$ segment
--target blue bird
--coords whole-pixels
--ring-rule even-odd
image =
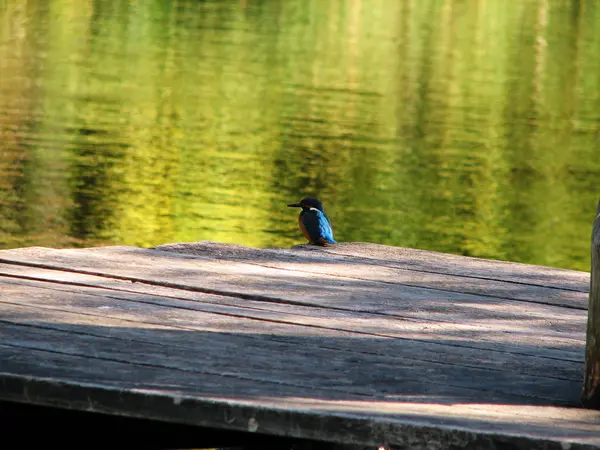
[[[302,208],[298,218],[298,221],[300,229],[310,244],[325,246],[337,243],[334,239],[330,220],[324,212],[324,209],[321,201],[315,198],[308,197],[303,199],[298,203],[289,204],[288,207],[298,207]]]

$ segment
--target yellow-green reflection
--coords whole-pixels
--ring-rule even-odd
[[[589,263],[589,231],[598,196],[600,127],[600,4],[557,0],[504,1],[364,0],[172,1],[0,0],[0,247],[115,244],[149,246],[167,242],[208,239],[257,246],[289,246],[303,241],[288,203],[309,194],[321,197],[333,222],[338,241],[367,241],[586,270]]]

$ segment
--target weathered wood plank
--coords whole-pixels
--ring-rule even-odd
[[[186,291],[163,288],[159,291],[146,285],[147,293],[124,292],[121,285],[111,281],[110,286],[118,290],[83,288],[79,290],[76,286],[50,285],[38,282],[0,279],[7,296],[5,301],[31,306],[46,307],[53,305],[58,309],[86,313],[95,313],[108,317],[116,315],[129,320],[144,316],[161,320],[165,323],[193,326],[197,323],[204,327],[212,326],[211,330],[224,331],[231,327],[241,327],[257,334],[262,329],[277,331],[276,337],[308,334],[313,335],[317,330],[326,336],[350,333],[359,337],[391,338],[403,340],[398,345],[411,351],[413,356],[451,362],[447,355],[453,355],[458,352],[470,352],[464,357],[470,366],[481,364],[485,367],[503,366],[511,361],[518,362],[512,369],[536,373],[546,364],[551,365],[556,376],[565,377],[567,372],[577,371],[577,379],[580,379],[580,368],[575,367],[582,362],[583,334],[559,333],[543,319],[537,324],[533,332],[529,321],[523,326],[520,321],[502,320],[497,323],[489,321],[481,325],[461,324],[443,324],[414,320],[399,320],[385,316],[309,307],[255,302]],[[577,322],[582,329],[585,325],[585,316],[581,313],[574,319],[572,310],[556,311],[551,307],[552,321]],[[227,316],[227,323],[224,327],[205,317],[194,321],[195,311]],[[406,341],[414,341],[428,344],[428,348],[413,349]],[[85,294],[72,301],[67,300],[71,294],[57,295],[54,291]],[[147,312],[143,309],[144,304],[164,307]],[[116,302],[115,299],[129,300],[135,304]],[[35,290],[40,287],[49,290],[44,294]],[[241,324],[251,318],[253,325]],[[144,288],[142,284],[136,283],[134,288]],[[534,358],[548,358],[545,363]],[[544,310],[537,312],[543,318]],[[292,331],[287,330],[290,325],[294,326]]]
[[[22,381],[10,375],[0,376],[0,392],[9,399],[22,401],[24,394],[34,403],[59,405],[100,412],[126,412],[134,417],[142,416],[165,420],[175,420],[207,426],[226,426],[237,430],[249,423],[232,421],[242,410],[273,433],[280,436],[284,429],[294,437],[323,438],[323,432],[340,436],[342,430],[348,431],[353,421],[337,424],[342,428],[330,429],[324,425],[337,416],[367,419],[369,426],[359,420],[355,424],[352,443],[374,444],[379,445],[383,442],[396,443],[412,433],[396,435],[389,429],[390,433],[382,435],[371,428],[381,421],[381,428],[412,425],[422,432],[420,445],[425,449],[428,441],[440,431],[432,427],[438,426],[443,430],[454,427],[474,433],[514,433],[546,439],[550,437],[600,445],[598,433],[599,416],[587,410],[551,407],[521,408],[489,404],[472,405],[468,404],[449,405],[447,409],[436,403],[421,405],[410,402],[399,402],[392,396],[385,401],[365,402],[364,398],[336,400],[335,392],[329,393],[326,399],[315,398],[312,392],[294,393],[294,387],[277,385],[270,386],[267,398],[260,383],[237,380],[235,385],[223,389],[223,378],[213,384],[209,375],[203,375],[199,384],[197,374],[177,373],[155,367],[141,366],[104,360],[99,368],[88,358],[31,350],[25,353],[20,349],[0,345],[8,370],[15,372],[26,367],[31,376]],[[40,373],[58,380],[48,382],[50,390],[63,388],[68,392],[59,393],[43,391],[37,398],[35,374]],[[305,428],[302,420],[306,414],[318,416],[323,422],[316,428]],[[229,415],[211,415],[220,404],[229,409]],[[294,421],[286,411],[302,411]],[[189,407],[183,411],[174,411],[173,406],[185,404]],[[107,399],[116,388],[117,398],[107,403]],[[559,419],[565,428],[557,430],[556,424]],[[274,408],[278,414],[269,415],[269,407]],[[69,380],[69,384],[60,383],[61,378]],[[137,403],[129,400],[132,396],[137,398]],[[146,402],[141,409],[139,401]],[[160,402],[160,408],[151,403]]]
[[[270,397],[256,397],[246,388],[211,397],[209,387],[196,383],[188,390],[170,384],[168,374],[164,378],[158,368],[146,368],[129,365],[126,377],[137,380],[136,384],[106,380],[96,383],[85,377],[74,382],[69,366],[75,360],[58,355],[32,351],[28,356],[47,362],[46,371],[51,366],[64,377],[21,377],[8,373],[0,373],[0,391],[4,397],[20,401],[25,397],[32,403],[175,422],[300,438],[322,440],[353,445],[368,445],[417,449],[444,448],[475,448],[479,449],[520,448],[536,449],[567,448],[574,450],[600,448],[600,439],[597,432],[600,419],[596,411],[568,408],[544,407],[523,408],[516,417],[514,407],[498,405],[460,405],[416,404],[408,402],[380,401],[375,404],[352,400],[322,400],[300,395],[290,397],[288,386],[283,393],[275,385]],[[12,352],[8,360],[12,366],[17,366],[27,357],[9,347],[4,352]],[[112,377],[120,373],[118,363],[107,363],[104,372]],[[74,364],[77,369],[85,368],[86,364]],[[34,369],[40,366],[29,363]],[[557,427],[558,420],[563,426]]]
[[[160,248],[172,251],[162,253],[163,258],[160,262],[161,252],[130,247],[109,247],[74,250],[59,250],[34,248],[0,252],[0,261],[47,265],[65,270],[76,267],[80,270],[102,274],[118,274],[109,270],[118,268],[123,276],[135,277],[135,273],[147,273],[152,267],[156,270],[158,265],[184,268],[186,259],[184,251],[193,254],[198,263],[194,269],[198,277],[210,278],[227,276],[230,283],[235,279],[248,281],[258,277],[281,278],[283,287],[286,280],[310,288],[312,278],[327,279],[333,288],[349,283],[362,290],[370,290],[373,282],[381,282],[405,287],[422,288],[413,292],[422,292],[423,296],[452,297],[452,293],[477,295],[539,303],[545,303],[581,309],[587,309],[587,291],[551,288],[524,283],[504,282],[487,279],[469,278],[466,284],[464,276],[455,276],[403,269],[376,264],[379,260],[365,264],[364,259],[321,255],[312,251],[296,251],[292,254],[261,249],[240,248],[228,253],[220,247],[212,253],[206,253],[206,245],[192,243],[188,246],[182,245]],[[122,273],[123,263],[117,264],[121,258],[137,260],[135,268],[129,265],[127,274]],[[212,289],[227,291],[227,287],[222,283]],[[576,278],[590,279],[587,273]],[[248,254],[249,260],[241,259],[244,253]],[[571,276],[573,271],[565,271]]]
[[[241,256],[206,254],[194,258],[170,252],[124,248],[58,251],[43,249],[0,253],[14,260],[0,268],[0,373],[0,398],[84,409],[188,423],[357,445],[398,446],[418,448],[470,446],[474,448],[552,448],[558,446],[600,448],[600,412],[548,405],[578,402],[586,315],[578,273],[548,284],[544,276],[535,278],[536,269],[500,267],[501,277],[466,276],[469,264],[459,267],[464,273],[448,274],[451,265],[438,270],[430,259],[429,269],[404,267],[406,259],[379,260],[377,254],[358,263],[356,257],[297,250],[286,252],[293,263],[262,253],[249,262]],[[529,269],[533,277],[519,281],[506,280]],[[472,293],[461,292],[459,280],[469,285],[474,278]]]
[[[99,366],[104,361],[112,361],[172,369],[176,374],[182,371],[221,376],[225,384],[235,383],[238,379],[301,387],[314,398],[328,398],[330,392],[347,393],[364,397],[366,402],[374,399],[392,397],[399,401],[449,403],[474,402],[483,398],[489,403],[545,405],[574,404],[578,399],[580,382],[522,375],[508,371],[479,369],[435,363],[425,364],[419,361],[319,348],[307,337],[295,345],[263,340],[261,343],[238,334],[237,339],[216,333],[205,333],[165,328],[161,330],[119,326],[110,328],[106,325],[83,320],[71,316],[72,324],[44,324],[37,326],[29,321],[19,325],[3,320],[0,329],[1,343],[26,350],[39,350],[94,359]],[[159,345],[151,341],[152,337],[168,339],[168,344]],[[270,391],[267,387],[261,395],[268,396]],[[13,315],[19,308],[10,311]]]
[[[328,248],[315,250],[312,246],[299,246],[303,249],[287,250],[258,249],[234,245],[211,242],[165,244],[154,248],[158,250],[190,255],[201,258],[216,259],[222,261],[234,261],[274,268],[327,275],[333,275],[433,289],[550,304],[583,309],[587,308],[587,281],[590,277],[587,273],[551,268],[540,268],[545,272],[549,270],[554,276],[567,277],[569,284],[560,283],[560,287],[537,284],[529,279],[534,275],[530,266],[525,266],[530,277],[526,280],[507,277],[507,267],[513,268],[514,263],[483,260],[484,264],[491,265],[488,276],[473,276],[473,271],[459,270],[462,259],[450,256],[456,260],[450,273],[438,272],[437,259],[439,254],[424,252],[431,256],[427,270],[423,270],[424,262],[417,266],[407,265],[407,261],[373,259],[357,256],[348,257]],[[341,248],[351,249],[358,255],[363,247],[370,251],[372,244],[342,243]],[[410,255],[422,252],[409,249],[398,249]],[[519,270],[524,271],[522,265],[516,264]]]
[[[526,357],[514,355],[508,358],[500,353],[494,356],[504,364],[489,365],[472,363],[480,357],[485,360],[490,359],[486,352],[448,348],[434,349],[420,342],[398,344],[376,336],[369,337],[352,333],[335,333],[331,330],[314,329],[298,335],[297,327],[268,321],[259,322],[187,311],[185,319],[181,320],[170,313],[162,321],[160,308],[125,305],[115,299],[111,303],[113,309],[121,305],[127,311],[152,322],[115,321],[102,316],[92,315],[81,307],[78,314],[68,312],[52,295],[45,294],[39,298],[43,311],[8,303],[0,304],[0,309],[6,317],[0,322],[22,324],[64,331],[144,342],[151,342],[153,336],[162,343],[187,348],[192,344],[194,349],[201,348],[222,367],[222,357],[233,358],[228,364],[233,367],[240,354],[235,350],[242,347],[244,358],[253,362],[244,366],[245,372],[252,372],[255,360],[259,364],[258,371],[276,354],[287,355],[284,361],[278,360],[278,369],[270,369],[274,379],[284,383],[293,381],[300,376],[317,385],[319,372],[326,379],[331,370],[353,384],[361,382],[361,365],[378,367],[377,374],[392,381],[389,391],[397,381],[419,380],[422,373],[427,373],[427,383],[450,384],[491,392],[525,395],[521,401],[527,403],[536,398],[551,398],[555,402],[576,404],[578,397],[580,377],[565,369],[561,370],[558,360],[546,361],[549,366],[553,361],[556,367],[550,374],[541,378],[521,373],[523,364],[530,364]],[[266,339],[250,340],[247,336],[260,337],[266,334],[290,335],[296,337],[285,342],[275,342]],[[71,295],[70,303],[79,300],[86,305],[88,311],[93,310],[93,298]],[[323,360],[335,365],[324,364],[317,369],[311,368],[311,360]],[[27,298],[36,297],[36,290],[29,286]],[[345,358],[357,366],[346,369]],[[40,323],[37,318],[42,312],[46,322]],[[14,291],[7,291],[11,300],[16,296]],[[443,355],[443,362],[434,361],[439,354]],[[244,333],[242,338],[228,330]],[[49,309],[49,303],[54,303],[58,309]],[[67,294],[62,291],[60,300],[64,300]],[[379,381],[382,389],[387,382]],[[305,366],[310,368],[308,373],[304,373]],[[187,329],[180,326],[183,320]],[[432,354],[427,360],[422,356]],[[513,365],[505,365],[512,359]],[[165,356],[175,351],[170,349]]]
[[[172,397],[195,396],[211,399],[222,397],[243,399],[248,398],[260,398],[267,392],[274,396],[306,396],[307,391],[305,387],[247,378],[216,375],[189,370],[175,370],[171,367],[148,363],[136,364],[131,361],[99,357],[90,352],[90,347],[86,348],[87,353],[78,354],[71,352],[46,350],[41,348],[27,347],[1,342],[0,353],[3,357],[1,374],[7,378],[18,379],[19,375],[23,378],[46,378],[66,381],[75,385],[86,383],[96,385],[100,388],[113,388],[122,391],[141,389],[152,391],[159,395],[166,392]],[[339,401],[344,399],[365,400],[365,396],[342,391],[328,390],[323,393],[323,397]],[[0,389],[0,395],[4,400],[15,401],[28,401],[28,392],[8,392]],[[104,412],[94,406],[95,399],[90,397],[88,406],[82,409],[87,411]],[[154,411],[140,412],[137,417],[157,418]],[[24,340],[32,340],[36,336],[30,331],[24,331]],[[71,408],[71,399],[66,398],[62,405],[67,408]],[[85,348],[85,338],[81,343],[74,342],[73,345]],[[43,336],[38,334],[38,341],[42,346]],[[105,340],[106,346],[110,345],[110,340]],[[42,401],[32,403],[45,404]],[[133,353],[130,348],[129,354]]]
[[[338,255],[376,260],[378,264],[386,264],[393,261],[397,267],[404,267],[411,270],[420,270],[428,272],[443,273],[473,278],[478,277],[488,280],[501,280],[515,282],[521,284],[525,283],[562,289],[571,289],[584,292],[588,291],[589,273],[542,266],[462,256],[437,252],[367,243],[340,243],[342,244],[325,248],[324,252]],[[312,251],[316,250],[310,246],[299,246]]]
[[[254,266],[201,261],[191,258],[181,258],[165,252],[141,253],[134,249],[110,248],[101,253],[83,254],[76,258],[73,254],[52,252],[48,258],[53,260],[54,267],[66,270],[76,266],[80,271],[145,283],[218,294],[277,303],[292,303],[390,315],[444,322],[460,322],[490,319],[497,321],[502,314],[511,320],[516,318],[512,312],[517,308],[520,314],[519,319],[524,321],[528,312],[538,317],[536,304],[522,304],[514,300],[496,299],[468,294],[432,290],[384,283],[325,276],[321,278],[310,274],[268,269]]]
[[[600,409],[600,201],[597,207],[596,215],[592,231],[591,256],[591,283],[589,297],[589,307],[587,329],[585,376],[582,394],[582,400],[585,405],[589,407]]]

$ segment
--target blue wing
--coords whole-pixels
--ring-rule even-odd
[[[333,236],[333,232],[329,220],[325,214],[315,208],[312,208],[303,214],[302,222],[308,233],[312,242],[316,244],[321,244],[328,243],[332,244],[336,243]]]

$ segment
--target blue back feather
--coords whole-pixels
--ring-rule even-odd
[[[304,211],[302,215],[302,221],[313,243],[318,243],[322,237],[327,242],[332,244],[336,243],[333,236],[333,232],[328,217],[323,212],[315,208]]]

